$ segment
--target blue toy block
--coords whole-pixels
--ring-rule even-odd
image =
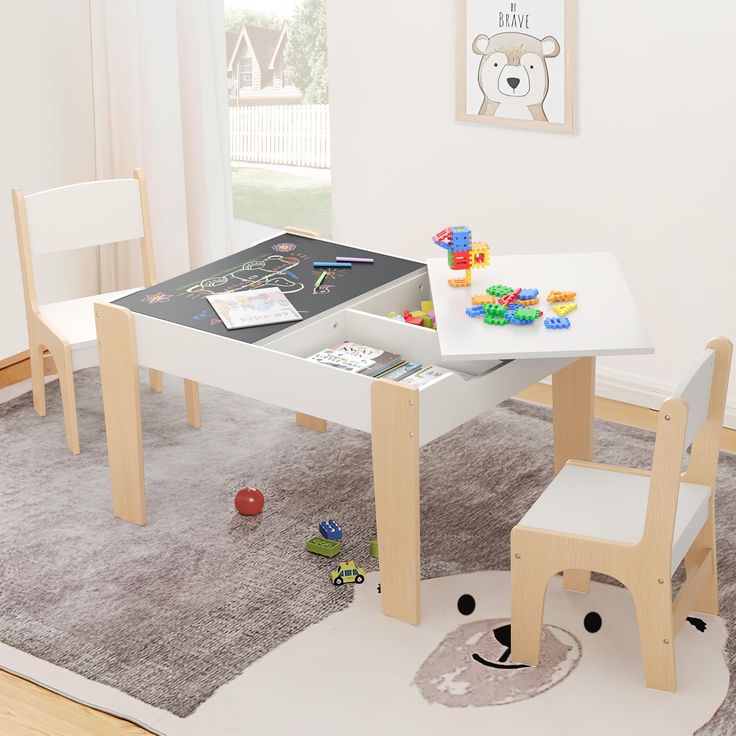
[[[337,541],[341,540],[343,535],[341,528],[335,520],[327,520],[319,523],[319,531],[322,536],[328,540]]]
[[[517,310],[523,306],[520,304],[511,304],[506,307],[508,313],[509,312],[513,312]]]
[[[467,308],[465,311],[466,315],[470,317],[476,317],[483,316],[485,312],[484,311],[484,305],[477,305]]]
[[[531,300],[537,298],[539,294],[539,289],[523,289],[516,298],[521,301]]]
[[[513,317],[513,313],[506,313],[512,315],[508,320],[510,324],[519,325],[528,325],[533,324],[533,320],[524,320]]]
[[[566,317],[551,317],[544,319],[544,324],[547,329],[566,329],[570,328],[570,320]]]

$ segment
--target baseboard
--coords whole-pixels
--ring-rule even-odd
[[[642,376],[604,367],[598,367],[596,373],[596,395],[621,402],[649,408],[657,409],[665,399],[670,397],[676,386],[652,380]],[[725,427],[736,428],[736,399],[731,399],[727,401],[724,423]]]

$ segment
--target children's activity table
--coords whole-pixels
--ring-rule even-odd
[[[299,423],[322,429],[326,420],[371,433],[383,613],[413,624],[420,623],[420,521],[419,448],[551,374],[553,389],[554,464],[557,470],[569,459],[592,460],[594,376],[596,355],[647,353],[654,351],[617,262],[611,253],[491,257],[490,265],[469,288],[451,289],[446,280],[453,275],[443,258],[425,264],[286,232],[219,261],[95,309],[114,514],[134,524],[146,524],[139,367],[144,366],[296,411]],[[493,327],[464,316],[471,296],[493,283],[539,288],[544,312],[548,289],[577,290],[580,308],[571,315],[572,329],[547,331],[541,323],[522,327]],[[344,339],[397,353],[414,362],[448,368],[451,372],[418,389],[393,381],[372,378],[305,360],[309,356]],[[208,294],[279,286],[304,317],[300,322],[227,331],[204,297]],[[419,301],[433,299],[439,331],[387,318],[388,312],[418,309]],[[317,289],[313,286],[320,271],[311,264],[350,255],[374,258],[374,262],[332,272]],[[565,583],[574,588],[588,572],[568,572]]]

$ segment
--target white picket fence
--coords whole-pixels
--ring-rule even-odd
[[[231,159],[235,161],[278,164],[320,168],[330,168],[330,148],[329,105],[256,105],[230,108],[230,143]]]

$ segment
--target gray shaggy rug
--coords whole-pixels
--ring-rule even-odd
[[[338,518],[345,533],[343,560],[355,558],[371,570],[377,568],[367,551],[375,532],[369,435],[332,425],[324,435],[295,427],[293,413],[202,386],[203,427],[196,431],[186,426],[181,381],[167,377],[162,396],[141,388],[149,522],[143,529],[116,520],[111,513],[102,404],[97,369],[76,373],[82,453],[74,457],[66,450],[57,382],[47,385],[48,417],[36,417],[29,393],[0,405],[0,534],[0,640],[10,645],[185,718],[218,688],[283,641],[348,604],[353,591],[328,585],[323,559],[310,556],[302,547],[322,518]],[[548,409],[510,400],[422,449],[422,573],[426,578],[480,570],[507,570],[509,531],[552,478],[551,422]],[[722,454],[717,498],[722,614],[732,629],[735,615],[736,455]],[[645,467],[651,462],[652,433],[605,422],[596,423],[596,460]],[[244,484],[261,486],[266,496],[266,510],[259,517],[241,518],[233,509],[234,492]],[[729,733],[736,716],[733,679],[728,699],[702,733]],[[732,672],[736,649],[730,639],[727,654]],[[469,465],[465,448],[472,446],[477,461]]]

